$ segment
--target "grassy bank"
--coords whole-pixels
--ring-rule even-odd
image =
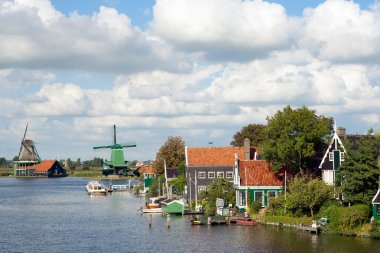
[[[13,175],[13,168],[0,168],[0,177],[14,176]]]
[[[272,216],[266,215],[264,219],[265,222],[269,222],[286,224],[295,225],[302,224],[308,226],[312,224],[312,218],[310,217],[301,217],[301,218],[282,216]]]

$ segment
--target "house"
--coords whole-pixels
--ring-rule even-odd
[[[283,187],[283,183],[282,179],[271,170],[270,166],[267,161],[263,160],[238,160],[238,157],[236,157],[236,163],[235,172],[234,183],[236,190],[236,205],[240,211],[245,211],[248,205],[254,201],[260,201],[262,206],[267,206],[269,202],[269,198],[273,197],[277,197],[282,191]]]
[[[380,220],[380,190],[379,188],[373,199],[372,200],[372,211],[374,220]]]
[[[23,166],[17,166],[15,170],[15,176],[26,176],[47,177],[62,177],[67,176],[66,170],[61,167],[60,163],[56,160],[46,160],[39,163],[31,164],[27,166],[21,167]]]
[[[335,183],[336,171],[338,171],[341,164],[345,160],[346,151],[344,146],[341,140],[345,135],[345,128],[335,128],[334,134],[332,139],[325,153],[319,166],[322,172],[322,180],[326,183],[330,185],[334,185]]]
[[[187,187],[186,185],[187,198],[190,202],[199,200],[199,193],[203,191],[217,178],[225,178],[232,182],[233,182],[233,171],[235,164],[235,153],[243,157],[244,151],[243,147],[185,147],[186,165],[186,173]]]
[[[147,192],[152,184],[153,179],[155,176],[155,171],[152,163],[150,164],[144,165],[138,168],[138,172],[139,174],[144,176],[144,191]]]

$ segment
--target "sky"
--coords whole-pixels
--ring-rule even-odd
[[[92,150],[93,146],[112,144],[113,124],[117,126],[117,139],[119,143],[136,142],[137,147],[125,150],[126,160],[152,160],[169,136],[181,136],[187,146],[228,146],[236,132],[248,124],[265,124],[267,118],[288,105],[296,108],[304,105],[327,117],[333,117],[337,125],[346,128],[348,134],[364,134],[371,128],[380,131],[380,2],[331,0],[323,1],[263,0],[138,0],[0,0],[0,157],[11,159],[18,154],[25,128],[28,123],[27,139],[34,139],[41,159],[91,159],[95,157],[109,158],[110,150]]]

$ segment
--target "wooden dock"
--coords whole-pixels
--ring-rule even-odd
[[[318,227],[316,227],[306,226],[299,225],[295,227],[299,230],[308,232],[317,234],[318,233],[320,232],[320,228]]]

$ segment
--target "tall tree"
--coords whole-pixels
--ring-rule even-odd
[[[332,196],[333,191],[332,187],[324,183],[321,179],[317,178],[313,179],[308,175],[304,175],[300,176],[297,176],[292,179],[289,184],[288,192],[286,202],[288,208],[294,212],[300,214],[302,213],[304,209],[308,209],[312,218],[315,212],[322,206],[325,201],[329,200]]]
[[[340,167],[340,172],[338,177],[341,179],[341,186],[343,194],[343,200],[348,203],[362,203],[368,205],[370,204],[372,198],[376,192],[379,186],[378,182],[379,178],[378,153],[378,148],[377,140],[373,135],[368,134],[364,136],[357,136],[353,139],[357,140],[354,143],[346,141],[345,143],[347,154],[344,161]]]
[[[303,172],[308,168],[312,168],[316,166],[316,157],[321,156],[326,146],[326,140],[331,136],[333,128],[333,119],[316,115],[315,111],[311,110],[304,106],[293,110],[290,106],[286,106],[283,111],[279,111],[273,116],[267,118],[268,123],[265,129],[265,139],[263,144],[265,160],[272,162],[274,170],[278,170],[281,166],[286,165],[291,169],[293,173]]]
[[[247,138],[251,141],[251,145],[254,146],[260,146],[264,140],[265,136],[264,133],[265,125],[259,124],[250,124],[246,126],[245,126],[239,131],[234,134],[233,139],[230,144],[234,146],[243,146],[244,142],[244,139]]]
[[[178,166],[180,162],[185,160],[185,146],[184,142],[181,137],[177,136],[176,137],[170,136],[167,140],[165,144],[162,146],[160,148],[156,155],[156,159],[154,163],[154,167],[156,171],[157,174],[163,174],[164,170],[164,161],[166,161],[166,166],[169,167],[176,167]]]

